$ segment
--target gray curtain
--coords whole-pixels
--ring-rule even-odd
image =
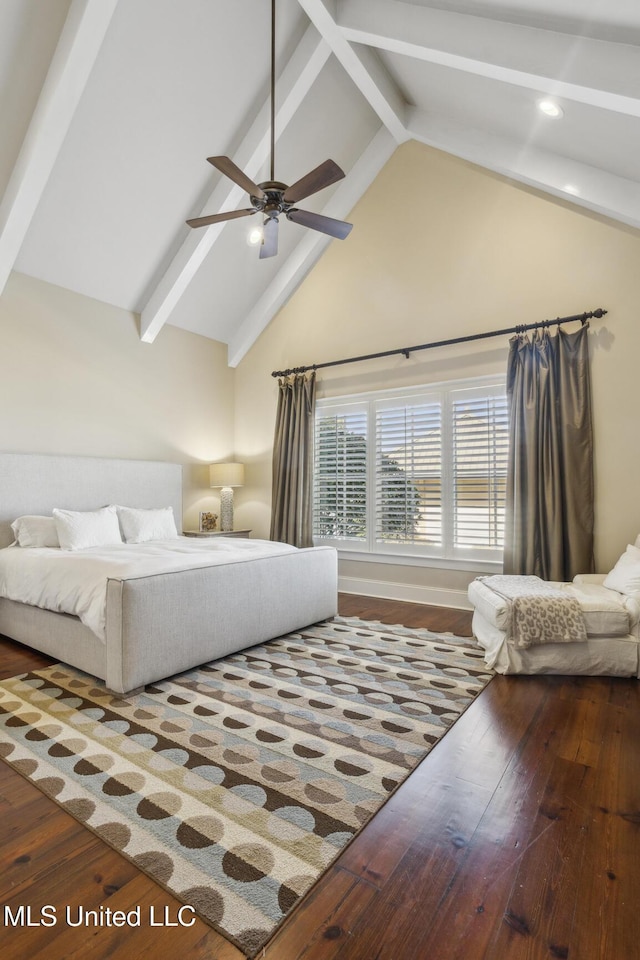
[[[279,379],[279,393],[274,440],[271,539],[288,543],[298,547],[312,546],[312,498],[313,472],[312,451],[316,388],[316,375],[313,371],[307,374],[296,374]]]
[[[532,339],[519,335],[511,339],[507,376],[510,433],[506,499],[504,573],[536,575],[547,580],[569,581],[578,573],[588,573],[594,570],[593,551],[594,500],[591,397],[587,323],[574,333],[538,331]]]

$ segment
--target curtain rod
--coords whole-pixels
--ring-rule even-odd
[[[514,333],[522,333],[526,331],[570,322],[579,321],[583,324],[591,318],[601,319],[608,311],[602,308],[598,308],[593,311],[575,315],[502,329],[488,332],[396,349],[365,355],[293,368],[281,371],[272,371],[272,377],[282,377],[334,366],[397,355],[403,355],[408,359],[412,352],[489,338]]]

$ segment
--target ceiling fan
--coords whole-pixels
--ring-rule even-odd
[[[284,215],[288,220],[339,239],[346,239],[353,224],[297,208],[295,204],[343,178],[345,174],[333,160],[328,159],[290,186],[275,179],[275,0],[271,1],[271,83],[270,90],[271,112],[271,144],[270,179],[259,184],[255,183],[227,156],[208,157],[208,162],[247,192],[252,207],[186,220],[189,226],[195,228],[261,213],[264,218],[262,239],[259,256],[263,259],[275,256],[278,250],[279,215]]]

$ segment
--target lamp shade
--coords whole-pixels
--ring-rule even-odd
[[[210,487],[231,487],[242,486],[244,483],[244,464],[232,462],[222,462],[210,464]]]

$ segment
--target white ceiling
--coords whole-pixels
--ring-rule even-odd
[[[262,262],[246,240],[251,218],[191,231],[185,219],[247,205],[247,195],[205,161],[208,155],[228,155],[257,183],[269,176],[270,0],[2,0],[0,7],[0,109],[3,120],[0,161],[0,292],[13,269],[138,313],[142,340],[153,341],[166,322],[227,343],[232,366],[239,361],[331,241],[325,235],[285,221],[281,226],[279,256]],[[640,1],[629,0],[277,0],[276,179],[291,183],[330,156],[346,171],[345,179],[304,202],[304,208],[344,219],[401,141],[415,139],[640,230]],[[536,107],[542,96],[553,97],[565,112],[561,119],[546,118]]]

